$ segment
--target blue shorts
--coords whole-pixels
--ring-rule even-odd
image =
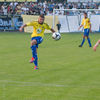
[[[33,37],[32,36],[31,41],[34,40],[38,41],[37,42],[36,46],[38,49],[38,44],[42,43],[43,39],[42,37],[38,36],[37,37]]]
[[[90,29],[84,29],[84,36],[89,36],[89,33]]]

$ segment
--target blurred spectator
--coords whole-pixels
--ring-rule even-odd
[[[4,15],[7,15],[7,7],[6,3],[4,3],[1,8],[3,12]]]
[[[56,0],[48,0],[44,1],[46,0],[41,0],[41,1],[37,3],[38,2],[34,2],[30,1],[32,2],[27,2],[27,0],[24,2],[17,2],[17,0],[14,2],[9,2],[11,3],[7,2],[0,2],[0,14],[5,14],[3,15],[12,14],[20,14],[35,15],[43,14],[48,15],[53,15],[53,9],[62,9],[60,10],[65,9],[74,9],[72,10],[79,9],[100,9],[100,3],[91,2],[85,3],[87,2],[80,3],[82,2],[74,3],[70,3],[72,2],[67,3],[66,0],[61,0],[63,1],[60,3],[59,1],[62,1],[60,0],[57,1],[59,2],[56,2]],[[62,15],[66,12],[62,11],[56,11],[56,15],[58,14]],[[75,14],[75,11],[72,12]]]

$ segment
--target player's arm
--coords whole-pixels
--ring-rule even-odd
[[[45,23],[45,29],[49,30],[53,33],[55,33],[55,30],[49,26],[49,25]]]
[[[53,33],[55,33],[55,30],[51,28],[50,31]]]
[[[81,27],[82,27],[84,26],[81,24],[78,29],[79,31]]]
[[[91,23],[90,26],[90,32],[92,32],[91,27]]]
[[[92,32],[91,27],[91,23],[89,18],[90,30],[90,32]]]
[[[25,27],[30,26],[34,26],[35,22],[32,21],[32,22],[27,23],[21,26],[19,30],[21,33]]]
[[[100,44],[100,40],[99,39],[95,45],[94,44],[93,50],[96,51],[96,49],[99,45]]]
[[[27,27],[27,24],[25,24],[21,26],[19,30],[21,33],[23,31],[24,27]]]
[[[78,29],[79,31],[82,26],[83,28],[84,23],[84,20],[82,20],[82,22]]]

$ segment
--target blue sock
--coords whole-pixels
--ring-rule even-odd
[[[85,41],[85,38],[83,38],[83,40],[81,44],[82,47]]]
[[[32,45],[34,46],[31,46],[32,52],[32,56],[34,57],[36,50],[36,45]]]
[[[36,45],[32,45],[34,46],[31,46],[32,51],[32,55],[34,59],[34,62],[35,66],[38,66],[38,60],[36,48]]]
[[[37,54],[35,54],[35,58],[34,62],[35,66],[38,66],[38,59]]]
[[[91,43],[90,38],[87,39],[90,47],[92,46]]]

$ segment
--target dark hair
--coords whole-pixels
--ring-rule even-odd
[[[38,17],[44,18],[46,17],[42,14]]]
[[[87,15],[87,12],[84,12],[85,15]]]

